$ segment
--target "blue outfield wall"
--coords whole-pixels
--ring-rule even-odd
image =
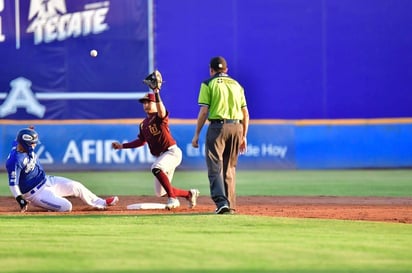
[[[377,125],[372,124],[368,125],[326,125],[296,126],[295,131],[296,159],[296,167],[299,169],[315,169],[319,168],[323,169],[340,168],[397,168],[412,167],[412,124],[393,124]]]
[[[357,125],[301,125],[292,123],[288,124],[262,125],[254,124],[250,125],[248,139],[248,152],[240,157],[237,169],[329,169],[352,168],[395,168],[412,167],[412,124],[391,124],[377,125],[373,124]],[[77,124],[75,125],[37,125],[35,129],[39,132],[41,143],[36,149],[42,164],[47,171],[81,170],[146,170],[150,168],[153,158],[148,150],[146,145],[140,148],[117,151],[111,149],[111,142],[116,140],[121,142],[135,138],[138,130],[138,125],[120,124],[121,125]],[[204,143],[206,128],[203,129],[200,141],[201,149],[195,149],[191,147],[191,140],[196,125],[178,125],[172,124],[170,128],[183,152],[183,160],[179,169],[192,170],[206,169],[204,154]],[[4,165],[16,132],[23,126],[17,125],[0,125],[0,162]]]

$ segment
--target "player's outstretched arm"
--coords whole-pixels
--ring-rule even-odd
[[[126,149],[135,148],[142,146],[146,143],[145,141],[138,138],[130,142],[122,143],[116,142],[112,142],[112,148],[116,150],[122,149]]]
[[[153,91],[155,95],[155,100],[157,110],[157,114],[160,118],[164,118],[167,114],[166,109],[161,99],[160,94],[160,89],[154,89]]]

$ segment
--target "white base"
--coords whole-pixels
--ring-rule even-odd
[[[134,203],[136,204],[131,204],[127,206],[127,209],[131,210],[144,209],[165,209],[166,207],[166,205],[161,203]]]

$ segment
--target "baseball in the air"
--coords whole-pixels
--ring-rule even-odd
[[[97,50],[94,49],[90,51],[90,56],[92,57],[96,57],[98,54]]]

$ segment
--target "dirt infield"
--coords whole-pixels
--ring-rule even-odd
[[[247,196],[237,198],[238,206],[235,214],[267,216],[272,217],[313,218],[374,221],[405,223],[412,224],[412,197],[404,197],[400,198],[388,197],[338,197],[330,196],[308,197],[284,197],[262,196]],[[77,198],[69,198],[73,204],[73,211],[69,214],[100,214],[104,215],[127,214],[137,215],[142,214],[212,214],[215,208],[209,196],[200,196],[198,202],[198,206],[193,209],[187,208],[187,201],[181,198],[181,207],[172,211],[162,210],[128,210],[126,205],[137,203],[145,203],[149,202],[162,203],[167,199],[145,196],[119,196],[120,200],[119,204],[104,211],[95,210],[85,205]],[[11,197],[0,197],[0,215],[13,214],[20,214],[16,201]],[[61,213],[48,212],[42,209],[30,206],[26,214],[63,214]]]

